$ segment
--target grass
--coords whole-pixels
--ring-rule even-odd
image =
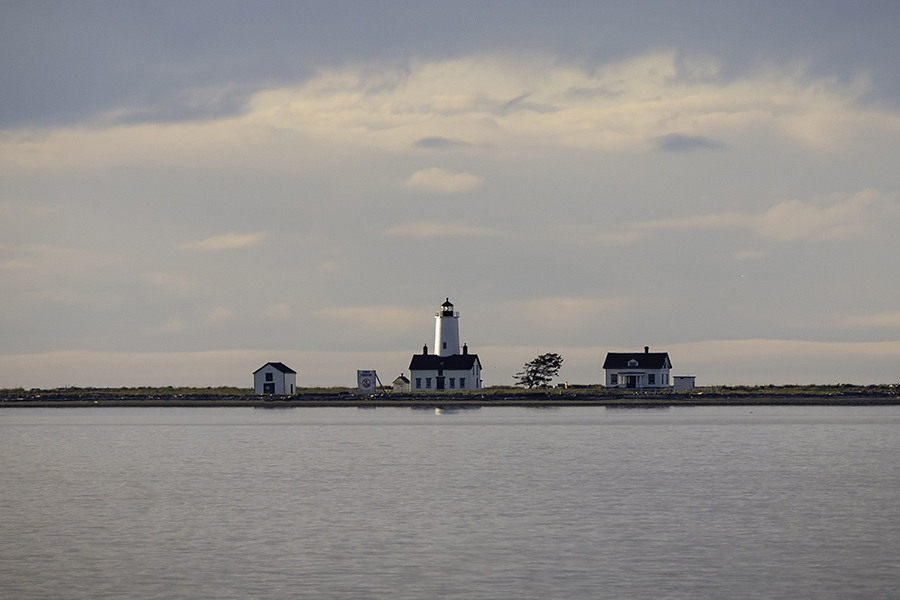
[[[493,386],[476,390],[456,390],[449,392],[455,395],[506,396],[512,395],[545,397],[549,395],[623,397],[642,395],[731,397],[814,397],[837,396],[900,396],[900,383],[863,385],[847,384],[768,385],[706,386],[683,392],[676,392],[670,389],[663,391],[609,389],[599,385],[570,385],[566,388],[549,387],[530,390],[512,386]],[[36,398],[42,396],[57,396],[77,397],[82,396],[119,398],[138,397],[170,398],[189,397],[232,397],[251,396],[255,391],[251,388],[225,386],[211,387],[157,387],[145,386],[141,387],[98,388],[94,387],[70,387],[47,389],[0,388],[0,400]],[[295,396],[316,395],[338,395],[354,389],[342,386],[298,388]],[[426,392],[415,395],[441,395],[445,392]]]

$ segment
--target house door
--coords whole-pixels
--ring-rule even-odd
[[[630,388],[633,389],[637,387],[637,376],[635,375],[626,375],[626,388]]]
[[[264,387],[263,392],[265,394],[274,394],[275,392],[275,384],[273,383],[264,383]]]
[[[445,388],[445,377],[440,376],[436,378],[436,389],[439,390],[444,390]]]

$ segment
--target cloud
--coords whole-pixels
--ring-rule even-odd
[[[280,361],[296,370],[298,386],[337,385],[347,386],[355,383],[356,370],[363,365],[367,368],[375,368],[384,381],[407,367],[412,351],[376,352],[336,352],[270,348],[166,353],[142,353],[79,351],[57,351],[42,353],[0,355],[0,387],[51,388],[65,385],[110,387],[127,386],[210,386],[231,385],[252,388],[254,370],[269,361]]]
[[[762,215],[754,219],[751,225],[754,234],[758,237],[781,241],[791,241],[800,239],[829,240],[845,239],[859,236],[867,232],[875,223],[879,217],[884,199],[876,190],[865,190],[843,200],[805,203],[795,199],[777,205]]]
[[[778,242],[809,241],[831,241],[857,238],[875,229],[885,216],[898,210],[877,190],[863,190],[851,196],[839,195],[807,202],[794,199],[777,204],[761,214],[730,212],[632,223],[611,231],[588,225],[564,226],[561,231],[565,236],[578,242],[612,246],[632,244],[659,232],[695,230],[729,230],[744,231],[756,238]],[[743,258],[759,257],[759,252],[739,255]]]
[[[553,57],[510,58],[498,56],[473,56],[444,61],[413,60],[401,69],[373,63],[320,72],[300,85],[264,90],[251,95],[237,115],[186,122],[127,124],[35,130],[8,130],[0,138],[0,166],[23,168],[98,168],[124,164],[245,164],[256,159],[260,166],[295,169],[301,157],[307,164],[322,160],[325,155],[340,158],[354,148],[373,148],[401,153],[413,148],[448,148],[463,140],[474,148],[497,148],[510,152],[529,147],[574,147],[629,153],[661,148],[676,151],[720,148],[736,136],[760,131],[826,151],[867,133],[900,130],[900,114],[858,104],[870,87],[862,76],[846,84],[833,77],[817,78],[793,67],[728,76],[711,61],[699,70],[679,60],[673,51],[643,55],[591,69],[565,63]],[[205,105],[206,92],[197,101]]]
[[[172,318],[165,323],[162,327],[161,330],[166,333],[177,333],[183,331],[186,327],[184,323],[180,320],[176,318]]]
[[[727,144],[704,137],[700,136],[689,136],[678,133],[673,133],[657,138],[656,141],[660,149],[667,152],[691,152],[695,150],[724,150],[728,148]]]
[[[468,146],[469,144],[460,140],[442,137],[440,136],[432,136],[416,140],[413,145],[416,147],[431,149],[448,149],[458,147]]]
[[[31,276],[69,275],[90,270],[102,269],[112,265],[124,262],[123,258],[114,254],[42,244],[14,245],[6,245],[0,244],[0,271],[7,271],[13,273],[22,273]]]
[[[297,370],[299,386],[332,385],[352,385],[358,368],[362,365],[377,369],[383,381],[406,369],[411,355],[421,349],[372,352],[337,352],[270,348],[176,353],[129,353],[85,351],[57,351],[41,353],[0,355],[0,387],[60,387],[64,385],[109,387],[154,385],[235,386],[252,387],[252,371],[269,361],[278,360]],[[879,378],[878,373],[896,372],[895,366],[900,358],[900,341],[851,343],[758,339],[740,340],[714,340],[655,346],[651,349],[669,352],[674,366],[673,375],[696,375],[698,385],[808,383],[890,383],[897,380]],[[565,359],[559,380],[577,383],[598,383],[603,380],[602,363],[608,351],[641,351],[637,348],[591,347],[548,347],[539,350],[559,352]],[[509,385],[522,364],[535,356],[535,346],[484,346],[475,348],[485,368],[485,385]]]
[[[213,323],[225,321],[231,319],[234,314],[232,310],[224,306],[218,306],[210,309],[206,312],[205,321],[209,323]]]
[[[414,221],[398,225],[386,231],[387,235],[393,235],[423,239],[437,237],[488,237],[507,236],[505,232],[496,229],[457,222],[451,223],[442,223],[434,221]]]
[[[739,339],[735,340],[711,340],[669,345],[663,349],[669,351],[675,370],[673,374],[697,375],[697,385],[736,384],[879,383],[891,383],[897,379],[883,380],[883,374],[891,371],[890,365],[895,365],[900,356],[900,341],[870,342],[824,342],[797,340],[760,339]]]
[[[616,230],[609,230],[600,226],[589,224],[564,224],[556,227],[556,231],[559,238],[574,244],[588,246],[600,246],[613,247],[630,245],[646,238],[649,234],[642,230],[635,224],[624,226]]]
[[[446,61],[412,61],[407,69],[356,68],[324,72],[298,88],[259,92],[249,103],[251,114],[262,116],[271,126],[302,131],[310,135],[399,149],[424,139],[441,146],[442,140],[464,138],[471,143],[496,145],[510,149],[523,143],[585,147],[622,152],[646,151],[656,139],[673,149],[720,148],[722,136],[764,128],[808,144],[826,146],[869,119],[884,120],[900,128],[898,116],[852,108],[868,86],[863,79],[841,87],[829,79],[814,79],[795,69],[758,72],[735,78],[725,77],[710,60],[700,72],[678,61],[674,51],[645,55],[587,70],[549,58],[510,59],[496,56],[478,56]]]
[[[293,314],[291,307],[285,303],[281,303],[279,304],[273,305],[266,307],[263,314],[268,318],[276,320],[282,320],[290,318]]]
[[[398,331],[409,331],[419,326],[422,314],[429,314],[419,309],[414,310],[393,306],[362,306],[358,307],[336,308],[324,308],[313,311],[315,316],[331,321],[356,328],[377,332]]]
[[[439,168],[430,168],[417,171],[410,176],[406,183],[408,188],[418,191],[441,193],[449,194],[467,192],[480,185],[483,181],[480,177],[466,173],[453,173],[447,170]]]
[[[181,293],[187,292],[195,288],[196,284],[190,279],[182,274],[163,272],[156,272],[152,273],[146,273],[141,276],[143,280],[168,292]]]
[[[888,311],[873,314],[852,316],[843,318],[838,321],[838,325],[844,327],[890,328],[900,328],[900,311]]]
[[[264,232],[241,234],[233,232],[211,237],[198,241],[188,242],[181,245],[181,248],[191,250],[221,250],[251,247],[258,244],[267,237],[268,233]]]
[[[550,297],[524,302],[513,311],[519,314],[526,314],[536,322],[555,327],[578,327],[595,320],[602,314],[618,311],[627,306],[630,302],[623,298],[560,297]]]

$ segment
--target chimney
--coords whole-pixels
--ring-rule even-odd
[[[463,355],[467,355],[468,353],[468,351],[467,344],[464,344],[463,347]]]
[[[423,346],[423,355],[427,355],[428,354],[427,345],[428,344],[424,345]]]
[[[645,346],[644,348],[644,352],[647,353],[649,353],[649,346]]]

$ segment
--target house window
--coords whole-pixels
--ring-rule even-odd
[[[618,375],[614,373],[610,375],[610,386],[614,386],[618,385]]]
[[[466,386],[466,380],[464,377],[460,377],[462,378],[459,378],[459,385],[460,389],[464,389]]]
[[[455,378],[451,377],[450,379],[449,377],[449,386],[451,389],[455,388]]]
[[[273,380],[273,373],[269,372],[265,374],[265,381],[270,382],[274,381]]]
[[[415,378],[416,386],[417,389],[421,389],[422,385],[422,380],[420,377],[416,377],[418,378]]]
[[[426,388],[429,389],[432,387],[432,378],[428,377],[426,379]]]
[[[648,385],[655,385],[656,379],[656,378],[655,374],[648,374]]]

